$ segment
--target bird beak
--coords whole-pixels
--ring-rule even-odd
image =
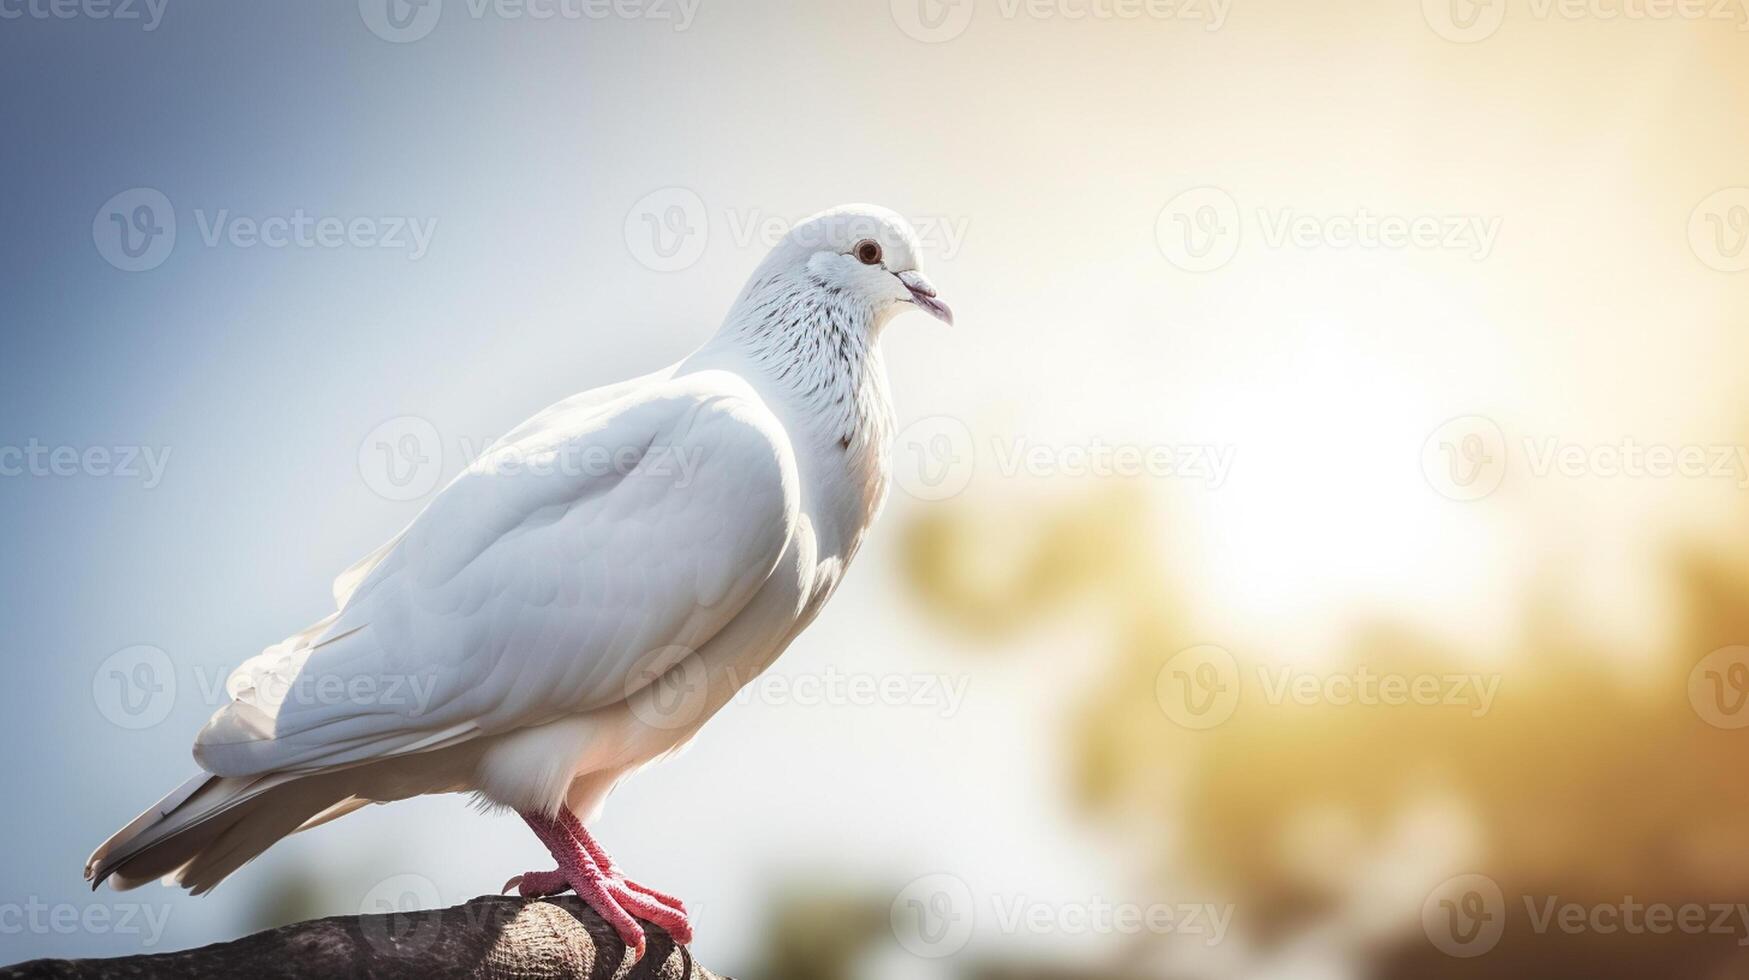
[[[918,271],[904,271],[896,275],[909,291],[913,304],[951,326],[953,322],[952,310],[938,298],[937,289]]]

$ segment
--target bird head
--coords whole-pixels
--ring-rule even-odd
[[[793,227],[762,264],[751,285],[779,278],[833,295],[838,301],[865,311],[876,328],[898,313],[913,306],[951,325],[953,313],[921,270],[921,248],[916,234],[903,217],[888,209],[872,205],[858,204],[837,207],[809,217]]]

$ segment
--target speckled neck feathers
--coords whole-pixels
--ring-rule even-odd
[[[766,270],[749,282],[724,322],[717,341],[731,345],[764,376],[811,439],[816,455],[843,458],[842,479],[832,481],[857,498],[851,508],[860,524],[872,520],[886,497],[894,421],[877,337],[891,312],[876,310],[850,294],[808,275]],[[859,537],[863,527],[857,526],[851,536]]]
[[[877,343],[882,316],[850,295],[806,275],[799,276],[771,273],[751,281],[724,323],[723,332],[807,415],[810,425],[820,437],[854,453],[878,445],[884,448],[891,435],[892,421],[883,365]]]

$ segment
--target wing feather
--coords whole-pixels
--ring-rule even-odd
[[[677,378],[661,375],[617,387],[617,397],[571,399],[527,422],[458,476],[403,533],[336,580],[337,613],[244,663],[227,682],[233,701],[218,712],[196,740],[196,760],[211,773],[230,776],[351,764],[540,723],[622,699],[725,627],[770,575],[788,544],[799,512],[794,461],[784,430],[745,383],[725,373],[703,372]]]

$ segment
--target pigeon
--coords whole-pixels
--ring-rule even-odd
[[[832,596],[886,500],[895,424],[878,340],[897,313],[917,308],[951,325],[953,314],[921,270],[919,237],[899,214],[871,205],[846,205],[795,224],[754,271],[712,338],[665,370],[570,396],[528,419],[463,469],[404,530],[337,578],[334,613],[244,662],[226,680],[227,701],[196,736],[192,753],[202,771],[107,840],[89,858],[84,877],[123,889],[160,879],[202,894],[279,840],[373,804],[438,793],[466,793],[487,809],[516,811],[551,853],[557,867],[517,875],[505,887],[536,898],[571,889],[617,931],[633,959],[645,953],[644,919],[686,944],[693,932],[681,900],[629,880],[585,828],[623,778],[677,751],[795,640]]]

